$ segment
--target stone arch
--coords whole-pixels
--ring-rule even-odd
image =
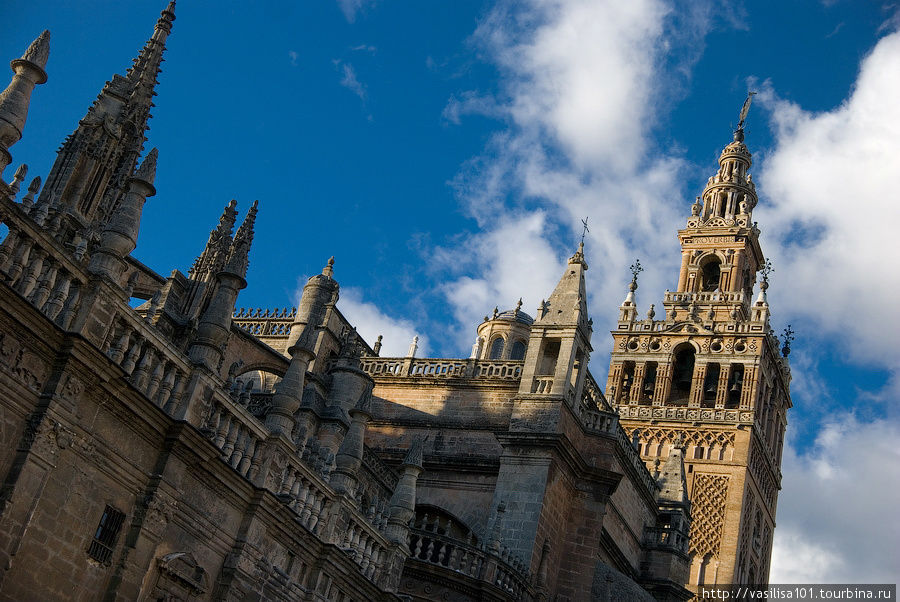
[[[692,384],[695,361],[698,350],[692,341],[686,341],[677,345],[672,351],[672,377],[670,393],[668,401],[668,405],[686,405],[690,395]]]

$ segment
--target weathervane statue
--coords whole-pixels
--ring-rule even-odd
[[[746,99],[741,109],[739,119],[739,123],[737,129],[742,130],[745,120],[750,108],[752,102],[752,98],[757,92],[749,91]]]

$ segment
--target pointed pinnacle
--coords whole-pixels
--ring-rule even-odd
[[[27,61],[36,65],[43,69],[45,68],[49,57],[49,44],[50,34],[49,30],[44,30],[29,46],[23,54],[20,60]]]
[[[154,182],[156,171],[158,154],[158,150],[155,146],[148,154],[140,165],[136,170],[134,174],[134,178],[144,181],[152,185]]]

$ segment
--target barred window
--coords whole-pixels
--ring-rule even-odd
[[[125,517],[123,513],[107,505],[101,518],[88,550],[88,555],[99,562],[106,564],[109,563],[114,547]]]

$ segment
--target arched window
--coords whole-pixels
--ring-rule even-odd
[[[695,359],[695,349],[690,343],[683,343],[676,348],[674,355],[674,360],[671,391],[669,399],[669,403],[673,405],[684,405],[687,403],[690,393],[693,375]]]
[[[712,292],[719,288],[721,276],[721,267],[719,258],[714,255],[710,255],[704,262],[702,266],[701,285],[701,291]]]
[[[489,355],[489,359],[494,360],[498,360],[502,358],[503,351],[504,345],[504,341],[502,337],[497,337],[492,341]]]
[[[510,360],[522,360],[525,358],[526,346],[525,341],[518,340],[514,342],[510,352]]]
[[[732,364],[729,381],[728,396],[726,406],[728,408],[735,408],[739,405],[742,392],[744,375],[744,368],[743,364]]]
[[[714,407],[717,396],[718,384],[720,373],[720,367],[718,363],[712,363],[707,365],[706,376],[704,382],[702,402],[702,407]]]
[[[645,365],[642,392],[640,398],[640,403],[644,405],[651,405],[655,389],[657,374],[657,362],[647,362]]]

